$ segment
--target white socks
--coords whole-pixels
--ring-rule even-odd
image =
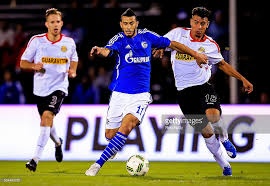
[[[215,123],[211,123],[214,129],[215,133],[219,134],[219,138],[221,142],[223,142],[228,139],[228,134],[227,129],[225,125],[225,124],[221,118],[220,119],[219,121]]]
[[[209,150],[214,156],[215,159],[222,169],[224,169],[224,167],[230,167],[230,166],[229,162],[228,162],[223,154],[223,152],[220,146],[220,144],[218,140],[216,139],[215,135],[213,135],[209,138],[204,138],[206,143],[206,145]]]
[[[54,124],[50,129],[50,137],[55,144],[55,146],[57,146],[61,144],[59,137],[56,132],[56,130],[54,126]]]
[[[33,159],[38,163],[39,159],[40,159],[42,154],[50,136],[50,129],[52,128],[48,127],[45,127],[41,126],[40,129],[40,135],[38,139],[37,145],[34,157]]]

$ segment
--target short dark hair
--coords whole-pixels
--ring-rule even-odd
[[[136,14],[134,12],[131,8],[128,8],[128,9],[124,11],[121,15],[121,17],[124,16],[130,17],[135,16],[137,18]]]
[[[196,7],[192,9],[192,16],[196,15],[202,18],[206,18],[205,17],[209,19],[210,19],[211,11],[204,7]]]

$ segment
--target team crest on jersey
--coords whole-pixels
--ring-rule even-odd
[[[67,47],[66,46],[62,46],[61,49],[62,52],[66,52],[67,51]]]
[[[143,41],[142,43],[141,41],[141,45],[143,48],[147,48],[148,46],[147,42]]]
[[[198,49],[199,54],[200,53],[205,53],[205,48],[201,47]]]

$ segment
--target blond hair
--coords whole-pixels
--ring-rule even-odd
[[[50,8],[46,10],[45,17],[47,21],[48,16],[52,14],[59,15],[62,19],[62,11],[61,13],[58,9],[54,8]]]

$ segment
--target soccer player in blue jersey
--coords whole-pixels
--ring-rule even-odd
[[[120,25],[123,31],[112,37],[105,47],[93,47],[90,52],[90,55],[99,55],[104,57],[113,56],[117,58],[112,81],[109,87],[112,93],[107,114],[107,119],[105,135],[109,142],[109,143],[102,153],[100,157],[85,173],[88,176],[95,176],[106,161],[115,155],[124,145],[130,132],[142,122],[145,113],[148,106],[152,101],[152,98],[150,94],[150,74],[151,68],[150,59],[151,61],[152,48],[163,48],[168,47],[178,51],[184,52],[196,58],[198,64],[207,63],[208,58],[204,55],[194,51],[182,44],[168,39],[146,29],[138,29],[139,22],[135,14],[131,9],[127,9],[121,16]]]

